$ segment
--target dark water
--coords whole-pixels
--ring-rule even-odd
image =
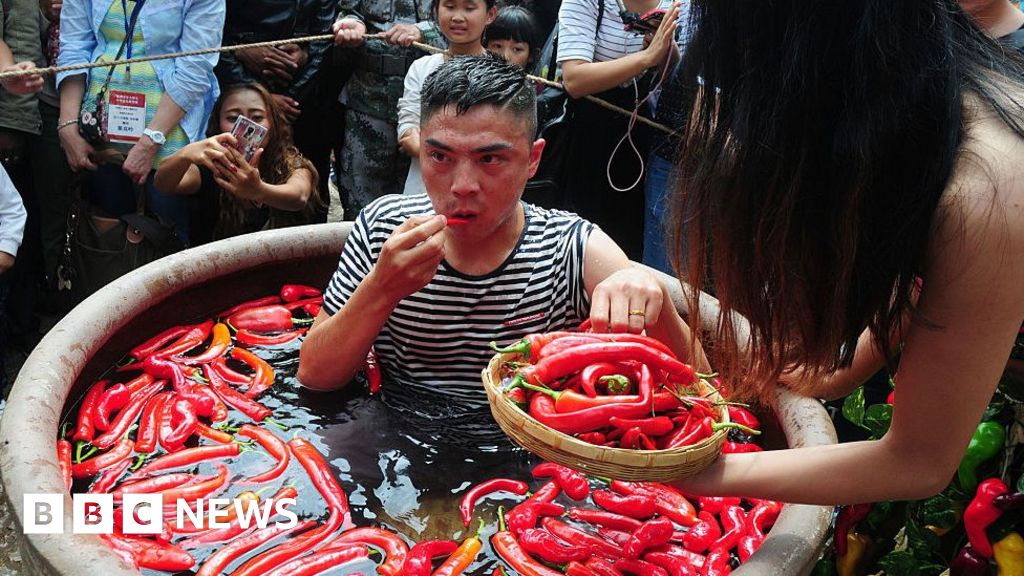
[[[445,539],[460,541],[476,532],[476,524],[467,530],[462,524],[458,508],[462,494],[473,485],[496,476],[527,480],[533,490],[542,484],[531,480],[529,470],[537,458],[509,444],[483,449],[466,446],[458,432],[461,423],[427,420],[389,408],[380,396],[369,396],[363,383],[357,380],[339,393],[314,393],[300,387],[294,376],[297,369],[299,340],[282,346],[250,349],[275,367],[276,384],[258,399],[274,411],[273,420],[288,427],[288,431],[266,426],[286,441],[298,434],[315,445],[333,469],[349,499],[355,524],[359,526],[380,526],[397,533],[411,545],[420,540]],[[301,518],[327,519],[326,503],[309,480],[305,470],[293,458],[286,472],[276,480],[260,486],[230,484],[215,497],[228,498],[247,490],[265,488],[260,497],[264,500],[282,486],[295,485],[299,495],[293,510]],[[507,509],[525,497],[510,495],[505,499],[495,496],[479,501],[475,517],[486,522],[482,532],[483,550],[465,575],[489,575],[499,562],[489,545],[489,536],[497,531],[497,508],[503,504]],[[259,446],[225,462],[234,481],[271,468],[275,462]],[[363,561],[344,564],[324,574],[375,573],[376,562]],[[196,570],[217,546],[190,551],[197,560]],[[213,463],[202,463],[190,469],[204,475],[217,474]],[[232,409],[228,422],[234,427],[250,421],[244,415]],[[87,491],[89,481],[78,481],[72,491]],[[243,561],[273,545],[245,554]],[[229,566],[228,573],[241,564],[240,560]],[[119,377],[124,381],[138,374],[127,374]],[[146,574],[165,574],[146,570]]]

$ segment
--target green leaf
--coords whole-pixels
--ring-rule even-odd
[[[934,526],[938,528],[950,528],[958,522],[957,516],[951,499],[943,494],[940,494],[916,503],[915,508],[915,514],[921,524],[927,526]]]
[[[881,438],[888,430],[891,422],[893,406],[885,403],[871,405],[865,412],[864,421],[863,426],[871,432],[873,439]]]
[[[901,551],[892,551],[881,558],[878,562],[878,567],[882,569],[887,575],[896,576],[918,576],[920,563],[909,549]]]
[[[940,545],[940,538],[932,531],[923,526],[925,525],[910,521],[906,526],[907,548],[919,562],[919,565],[933,556],[939,553]]]
[[[863,426],[865,412],[864,407],[865,403],[864,398],[864,390],[862,385],[844,399],[842,411],[844,417],[852,423],[859,426]]]

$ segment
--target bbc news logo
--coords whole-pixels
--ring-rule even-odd
[[[227,528],[237,521],[242,530],[254,525],[260,529],[268,527],[272,518],[279,516],[285,517],[274,524],[282,528],[290,528],[298,524],[298,516],[285,507],[295,504],[295,498],[281,498],[260,503],[226,498],[191,500],[180,499],[165,506],[162,494],[124,494],[115,509],[113,494],[73,494],[72,503],[72,532],[79,534],[111,534],[115,532],[115,519],[120,534],[149,535],[160,534],[169,523],[172,531],[183,531],[194,527]],[[64,494],[35,493],[23,495],[24,508],[23,529],[24,534],[59,534],[64,532]]]

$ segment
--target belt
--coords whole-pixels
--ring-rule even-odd
[[[410,66],[420,55],[409,55],[409,56],[389,54],[372,54],[363,54],[358,60],[357,67],[367,71],[385,76],[405,76]]]

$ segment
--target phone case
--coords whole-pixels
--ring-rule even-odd
[[[238,116],[232,129],[231,133],[236,138],[237,144],[237,148],[243,155],[247,162],[250,162],[257,149],[260,147],[267,134],[267,129],[261,125],[244,116]]]

